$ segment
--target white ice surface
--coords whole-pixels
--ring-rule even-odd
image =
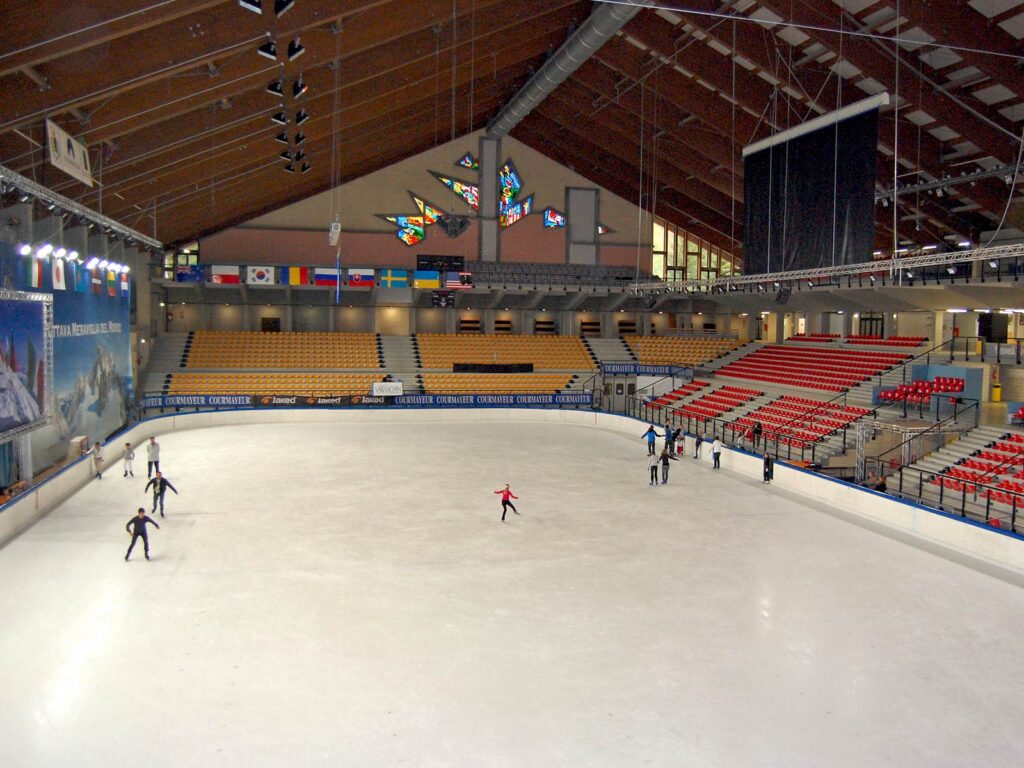
[[[154,560],[124,562],[125,523],[144,497],[145,451],[139,451],[135,480],[123,480],[119,464],[0,552],[0,766],[281,766],[506,766],[518,768],[577,766],[1021,766],[1024,752],[1017,715],[1024,677],[1017,650],[1024,637],[1024,590],[870,531],[749,481],[688,459],[673,465],[669,486],[650,488],[642,440],[584,427],[524,423],[422,424],[281,425],[205,429],[162,437],[162,466],[182,496],[167,495],[167,517],[152,535]],[[522,514],[501,525],[497,487],[510,481]]]

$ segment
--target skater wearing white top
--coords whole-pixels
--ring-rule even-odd
[[[713,468],[718,470],[720,467],[720,459],[722,448],[722,444],[719,438],[716,436],[712,444]]]
[[[103,461],[103,450],[101,444],[97,441],[94,445],[91,451],[93,458],[94,468],[97,479],[102,479]]]
[[[133,468],[133,462],[135,454],[132,446],[130,442],[125,444],[124,455],[124,477],[134,477]]]
[[[147,478],[149,478],[154,470],[159,472],[159,464],[160,446],[156,441],[155,437],[151,437],[150,442],[147,446],[147,459],[148,463],[147,470]]]
[[[650,485],[654,486],[658,485],[658,468],[660,461],[660,456],[652,452],[649,456]]]

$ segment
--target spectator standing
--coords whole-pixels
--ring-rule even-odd
[[[150,438],[150,442],[147,446],[147,480],[154,470],[159,473],[159,468],[160,446],[157,442],[155,436]]]
[[[770,483],[773,478],[773,460],[769,452],[765,451],[763,458],[763,483]]]
[[[102,479],[102,473],[104,462],[104,453],[101,444],[97,440],[91,450],[96,479]]]
[[[720,469],[720,459],[722,447],[720,439],[716,436],[713,441],[712,445],[713,465],[713,469]]]

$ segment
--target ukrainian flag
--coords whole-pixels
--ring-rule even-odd
[[[416,270],[414,273],[414,287],[418,289],[437,289],[441,288],[441,280],[439,271],[429,270]]]
[[[378,285],[384,287],[408,287],[409,283],[408,271],[404,270],[383,269],[379,273]]]

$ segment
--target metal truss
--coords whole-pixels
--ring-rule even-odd
[[[718,278],[707,280],[661,281],[638,282],[631,284],[631,289],[635,294],[682,293],[712,293],[717,291],[726,292],[755,286],[783,286],[803,282],[815,284],[839,277],[877,274],[887,272],[893,275],[931,266],[949,266],[980,261],[997,261],[1024,257],[1024,244],[1018,244],[942,253],[931,253],[914,256],[820,268]]]
[[[31,195],[39,201],[59,207],[62,211],[69,212],[98,225],[107,228],[122,237],[132,239],[156,252],[163,252],[163,243],[124,225],[100,213],[96,212],[17,173],[0,164],[0,180],[19,189],[23,192]]]

